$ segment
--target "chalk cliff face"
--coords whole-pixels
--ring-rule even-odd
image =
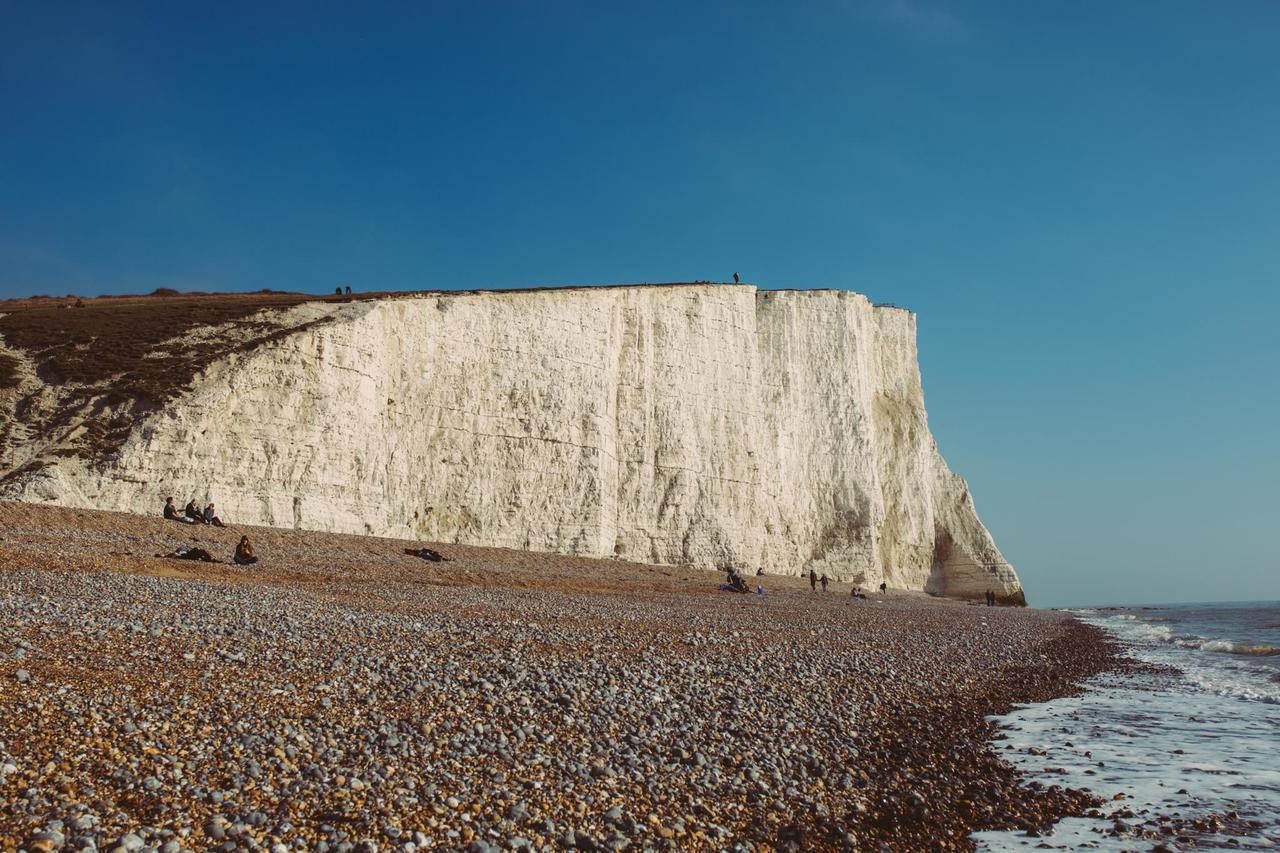
[[[330,306],[328,320],[213,364],[184,395],[138,423],[113,459],[59,461],[4,482],[0,497],[156,513],[164,496],[212,498],[224,520],[655,561],[821,575],[963,597],[980,597],[987,589],[1020,602],[1020,583],[978,518],[964,482],[947,469],[928,430],[916,354],[914,315],[844,291],[756,291],[753,287],[683,285],[425,295]]]

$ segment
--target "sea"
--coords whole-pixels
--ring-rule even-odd
[[[1002,728],[996,749],[1032,781],[1088,790],[1106,799],[1102,818],[1067,818],[1039,838],[1022,832],[984,832],[973,835],[979,850],[999,851],[1036,849],[1151,850],[1162,844],[1168,849],[1280,850],[1280,602],[1274,602],[1078,609],[1069,611],[1117,639],[1135,660],[1156,665],[1157,672],[1100,676],[1086,683],[1084,695],[1018,707],[1007,715],[993,718]],[[1151,840],[1113,831],[1117,816],[1127,828],[1158,816],[1175,818],[1182,828],[1167,838]]]

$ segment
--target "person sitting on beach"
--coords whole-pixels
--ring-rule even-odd
[[[759,567],[756,573],[757,578],[758,577],[765,575],[763,567]]]
[[[444,556],[438,552],[425,547],[418,549],[411,548],[403,550],[405,554],[421,558],[433,562],[443,562],[452,561],[451,559]]]
[[[196,503],[196,501],[193,497],[188,503],[184,509],[184,513],[185,517],[194,523],[203,523],[203,517]]]
[[[226,526],[215,513],[215,504],[211,501],[205,508],[202,521],[206,524],[221,528],[225,528]]]
[[[737,572],[735,568],[731,567],[726,570],[726,582],[720,586],[721,591],[732,591],[742,593],[747,593],[750,591],[744,579]]]
[[[184,523],[195,523],[181,514],[180,514],[176,508],[173,497],[167,497],[163,512],[163,515],[166,520],[172,520]]]
[[[206,550],[198,547],[189,548],[185,546],[181,546],[174,551],[163,555],[155,555],[173,559],[192,560],[213,563],[220,562]]]
[[[247,535],[243,535],[235,550],[234,557],[234,562],[239,565],[252,565],[258,563],[258,558],[254,555],[254,551]]]

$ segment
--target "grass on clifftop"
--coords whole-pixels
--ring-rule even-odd
[[[53,385],[76,384],[93,385],[114,379],[118,390],[161,402],[220,353],[182,347],[180,337],[200,327],[240,321],[265,308],[284,308],[310,301],[352,299],[348,297],[262,292],[249,294],[171,295],[104,297],[90,300],[43,298],[0,302],[0,334],[9,346],[27,351],[35,362],[42,381]],[[179,338],[179,346],[169,359],[145,358],[167,340]]]
[[[58,402],[52,415],[35,416],[30,396],[16,401],[15,416],[43,435],[81,422],[87,429],[74,445],[53,451],[59,455],[93,456],[117,448],[132,426],[133,417],[104,416],[102,407],[124,407],[137,416],[153,410],[187,387],[198,372],[217,359],[292,331],[268,323],[246,324],[247,318],[264,309],[283,309],[309,302],[351,301],[354,296],[324,296],[266,291],[241,294],[179,294],[169,290],[146,296],[103,297],[90,299],[41,297],[0,302],[0,335],[9,348],[22,351],[31,359],[42,386],[54,389]],[[7,354],[0,354],[0,390],[19,385],[19,361]],[[236,336],[194,335],[198,329],[238,323]],[[159,349],[167,353],[162,357],[153,357]]]

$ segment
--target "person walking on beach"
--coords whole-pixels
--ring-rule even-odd
[[[828,591],[828,579],[825,574],[821,577],[820,581],[822,588],[822,590],[824,593]]]
[[[817,576],[815,570],[811,569],[809,573],[809,581],[811,586],[811,590],[816,592]]]

